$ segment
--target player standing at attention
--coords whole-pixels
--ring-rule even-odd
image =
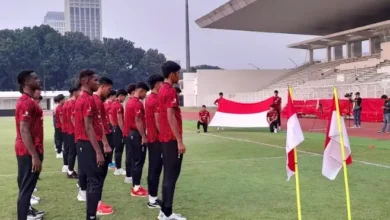
[[[18,74],[17,80],[20,87],[20,91],[22,95],[18,100],[15,111],[16,132],[15,149],[18,167],[18,175],[17,179],[19,191],[17,205],[17,210],[18,220],[33,220],[42,219],[45,213],[32,208],[30,204],[30,199],[35,188],[42,168],[43,154],[43,119],[39,105],[34,101],[33,97],[36,90],[40,90],[41,83],[36,73],[31,70],[25,70]]]
[[[281,104],[282,100],[281,97],[278,96],[278,90],[275,90],[274,93],[273,101],[274,109],[277,113],[277,124],[278,126],[277,128],[280,132],[281,130]]]
[[[40,131],[42,130],[43,132],[43,111],[40,105],[40,103],[43,98],[41,95],[41,90],[39,89],[37,90],[35,90],[34,95],[33,97],[35,102],[37,103],[39,108],[38,113],[38,119],[40,115],[42,119],[41,121],[40,119],[40,123],[37,123],[37,127],[33,129],[35,129]],[[40,197],[33,195],[31,197],[30,204],[33,205],[39,204],[40,198]],[[43,133],[42,131],[41,135],[38,140],[44,140]],[[35,193],[37,187],[37,185],[34,190]],[[38,176],[38,180],[39,182],[39,178]]]
[[[150,208],[161,208],[161,202],[158,198],[158,188],[163,164],[162,155],[162,151],[158,136],[159,134],[159,126],[158,122],[159,118],[159,107],[158,102],[157,95],[161,87],[164,82],[164,76],[157,74],[153,74],[148,78],[149,85],[152,90],[149,96],[147,97],[145,105],[146,127],[148,144],[147,144],[149,152],[149,162],[148,175],[147,179],[148,181],[149,201],[147,205]]]
[[[123,89],[118,89],[116,95],[116,99],[112,104],[110,114],[110,121],[113,127],[113,140],[115,151],[115,160],[116,170],[114,171],[114,175],[126,175],[126,171],[122,168],[122,156],[124,148],[123,134],[124,124],[123,125],[124,118],[124,109],[122,104],[127,96],[127,92]]]
[[[130,128],[129,127],[129,118],[127,112],[131,110],[129,101],[128,101],[125,106],[124,119],[124,129],[123,136],[126,147],[126,163],[125,161],[127,173],[126,171],[126,177],[124,181],[125,183],[132,184],[132,178],[133,162],[133,158],[132,154],[130,141],[131,141],[130,137],[128,136]],[[136,86],[135,84],[130,84],[126,87],[126,91],[129,96],[129,100],[133,97],[135,92]]]
[[[219,98],[218,98],[214,101],[214,105],[219,106],[219,103],[222,98],[223,100],[223,94],[221,91],[219,94]],[[217,127],[217,130],[221,130],[219,129],[224,130],[224,128],[222,127]]]
[[[76,101],[79,95],[79,88],[75,87],[73,87],[69,89],[70,97],[67,102],[65,118],[66,118],[67,126],[67,139],[68,137],[67,144],[68,144],[67,148],[68,156],[67,155],[68,161],[68,170],[67,177],[73,179],[78,179],[78,175],[76,171],[74,170],[77,153],[75,138],[74,133],[74,119],[73,114],[75,106]]]
[[[206,134],[207,133],[208,125],[210,121],[210,113],[206,110],[206,106],[204,105],[203,104],[202,109],[199,113],[199,119],[197,123],[197,133],[200,133],[200,127],[202,124],[203,130]]]
[[[112,153],[110,154],[109,161],[109,168],[115,168],[115,163],[113,160],[114,145],[113,138],[113,131],[112,133],[113,128],[112,124],[110,122],[109,115],[111,107],[113,102],[116,98],[116,92],[115,90],[111,90],[104,104],[106,119],[105,130],[107,139],[112,150]]]
[[[102,139],[99,143],[99,145],[103,145],[105,163],[102,169],[103,171],[103,185],[107,174],[109,161],[111,160],[112,150],[110,146],[107,138],[105,134],[106,132],[105,124],[107,124],[105,111],[103,101],[108,95],[112,89],[113,81],[106,77],[102,77],[99,81],[99,87],[97,91],[93,94],[94,101],[96,105],[100,121],[100,124],[102,132]],[[113,213],[112,207],[105,204],[101,201],[99,201],[98,208],[98,214],[105,215]]]
[[[63,121],[63,105],[65,101],[65,97],[61,94],[57,96],[57,98],[58,104],[55,111],[55,135],[55,139],[57,152],[56,157],[57,159],[62,158],[63,158],[63,152],[62,154],[63,148],[63,127],[62,129]],[[62,169],[62,172],[67,172],[67,168],[64,162],[64,165]]]
[[[53,99],[54,103],[53,108],[53,124],[54,132],[56,127],[55,124],[56,126],[55,114],[56,108],[58,105],[58,96],[55,96]],[[54,133],[54,139],[53,137],[54,143],[54,149],[56,152],[56,144],[55,131]]]
[[[173,213],[173,202],[176,183],[180,174],[183,156],[186,150],[183,141],[182,133],[183,135],[181,112],[178,102],[178,96],[175,89],[172,85],[178,83],[180,76],[180,65],[172,61],[167,61],[162,66],[162,70],[165,80],[164,84],[162,85],[158,94],[159,110],[160,110],[159,119],[160,133],[159,137],[163,153],[163,164],[164,168],[163,173],[162,202],[162,207],[158,219],[167,220],[187,220],[180,215]]]
[[[67,120],[68,108],[68,100],[65,99],[65,96],[64,99],[64,103],[61,108],[62,120],[61,128],[62,132],[63,146],[63,154],[62,152],[63,158],[63,171],[68,177],[69,168],[68,164],[69,160],[68,161],[69,151],[69,143],[68,128],[70,120]]]
[[[98,215],[107,215],[113,212],[112,208],[99,205],[99,210],[98,208],[99,202],[101,199],[106,170],[108,169],[107,164],[105,161],[103,145],[101,141],[102,140],[103,130],[99,113],[92,94],[94,92],[99,88],[98,79],[94,71],[88,70],[82,70],[79,75],[79,80],[81,87],[81,93],[75,104],[75,137],[77,141],[76,145],[79,151],[80,171],[79,176],[82,172],[86,172],[87,180],[86,220],[96,219]]]
[[[138,82],[133,96],[129,101],[129,109],[126,109],[126,116],[129,120],[125,122],[129,125],[129,129],[128,136],[131,142],[129,142],[132,154],[133,165],[132,170],[132,177],[133,187],[131,191],[131,195],[137,197],[145,197],[148,195],[148,191],[141,187],[141,181],[142,173],[147,151],[146,146],[147,143],[145,119],[145,112],[143,104],[141,101],[146,97],[146,93],[149,91],[149,87],[143,82]]]

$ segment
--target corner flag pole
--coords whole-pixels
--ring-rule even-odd
[[[346,161],[344,145],[343,132],[341,123],[341,119],[340,112],[338,95],[336,86],[335,88],[334,86],[334,92],[336,111],[336,115],[338,127],[340,143],[340,145],[343,161],[344,180],[345,186],[346,196],[347,212],[348,216],[348,220],[350,220],[352,219],[351,214],[350,195],[349,191],[348,175]]]
[[[294,148],[293,151],[294,151],[295,165],[295,172],[296,188],[296,192],[297,208],[298,220],[302,220],[301,204],[300,191],[300,186],[299,173],[298,162],[298,158],[296,148]],[[288,89],[291,96],[291,99],[293,99],[293,96],[292,89],[289,85]]]

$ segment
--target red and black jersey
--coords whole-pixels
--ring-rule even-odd
[[[22,121],[29,123],[29,130],[32,137],[34,146],[38,154],[43,154],[43,114],[42,110],[39,105],[35,102],[33,98],[26,94],[23,94],[18,100],[15,111],[16,133],[15,148],[15,152],[17,156],[29,155],[30,154],[23,141],[21,137],[20,129],[20,125]]]
[[[164,83],[161,88],[158,94],[159,111],[160,111],[159,121],[159,125],[161,130],[159,136],[160,141],[163,142],[167,142],[171,140],[176,140],[169,123],[168,120],[167,111],[170,107],[175,109],[175,116],[177,121],[180,134],[182,135],[183,131],[182,126],[182,122],[181,111],[178,102],[178,94],[177,94],[175,89],[168,83]]]
[[[158,136],[158,130],[157,130],[155,114],[160,112],[159,111],[158,96],[156,93],[152,93],[147,97],[145,105],[145,114],[146,124],[147,138],[149,143],[153,143],[154,142],[159,141]]]

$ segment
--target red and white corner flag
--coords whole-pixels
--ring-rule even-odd
[[[328,125],[325,143],[325,149],[323,159],[322,173],[327,179],[334,180],[343,166],[343,161],[341,149],[340,144],[340,133],[338,127],[337,116],[337,112],[335,104],[335,97],[333,97],[332,111],[331,118]],[[344,144],[346,163],[348,165],[352,163],[351,151],[350,144],[344,120],[340,120],[341,122],[341,127]]]
[[[296,160],[294,152],[294,150],[298,145],[304,141],[304,138],[302,130],[296,113],[294,107],[292,100],[291,90],[289,88],[288,96],[288,100],[286,108],[287,116],[287,127],[286,148],[287,160],[286,164],[287,174],[287,180],[291,180],[290,179],[295,173],[295,166]]]

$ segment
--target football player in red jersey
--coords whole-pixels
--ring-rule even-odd
[[[57,100],[58,104],[55,110],[55,139],[56,149],[57,151],[56,158],[59,159],[63,158],[63,151],[62,153],[63,147],[63,107],[65,100],[65,99],[64,95],[61,94],[57,96]],[[62,169],[62,172],[68,172],[67,167],[64,162],[64,165]]]
[[[106,136],[106,132],[109,128],[105,125],[108,125],[107,119],[104,106],[103,101],[109,94],[112,88],[113,82],[112,80],[106,77],[101,77],[99,80],[99,86],[98,90],[94,93],[93,97],[98,110],[101,128],[103,130],[101,143],[103,144],[104,155],[105,157],[105,162],[103,172],[103,178],[104,176],[103,184],[107,175],[108,169],[108,165],[112,157],[111,158],[112,153],[112,149]],[[97,211],[101,215],[105,215],[113,213],[113,210],[111,206],[105,204],[101,201],[99,201]]]
[[[162,201],[161,210],[158,219],[167,220],[187,220],[183,216],[173,213],[173,202],[176,183],[180,174],[183,156],[186,150],[183,140],[183,133],[181,112],[178,101],[178,95],[173,85],[178,83],[180,76],[180,65],[172,61],[167,61],[162,66],[162,70],[165,81],[161,87],[158,94],[159,110],[159,121],[160,131],[159,136],[163,153],[163,165],[164,167],[163,172],[164,174],[162,192]]]
[[[114,102],[112,103],[109,115],[111,124],[112,124],[113,128],[112,127],[113,137],[113,141],[115,152],[115,164],[116,168],[113,174],[117,176],[122,175],[126,175],[126,171],[122,168],[122,156],[124,148],[124,136],[123,138],[125,126],[124,123],[124,112],[123,103],[127,95],[127,92],[123,89],[118,89],[116,94],[116,98]]]
[[[147,151],[146,147],[147,141],[146,132],[145,112],[143,104],[141,101],[146,97],[146,93],[149,91],[149,87],[143,82],[138,82],[133,96],[130,100],[128,100],[130,108],[126,109],[126,116],[129,120],[125,123],[128,124],[128,136],[130,139],[129,145],[132,153],[133,165],[131,172],[132,172],[132,177],[133,187],[131,191],[131,196],[141,197],[145,197],[148,195],[148,191],[141,187],[141,181],[142,173]]]
[[[113,160],[114,145],[113,134],[112,129],[113,131],[113,127],[110,121],[109,116],[111,110],[110,110],[114,101],[116,98],[116,92],[115,90],[111,90],[107,98],[104,103],[105,112],[106,118],[106,122],[107,124],[105,125],[106,131],[105,129],[106,136],[110,146],[112,147],[112,153],[110,154],[109,161],[109,168],[115,168],[115,163]]]
[[[159,127],[158,120],[159,114],[158,93],[164,81],[164,77],[158,74],[154,74],[149,77],[148,81],[149,85],[152,90],[146,100],[145,105],[146,132],[147,134],[149,155],[148,182],[149,200],[147,204],[148,208],[161,208],[161,202],[158,198],[158,189],[160,177],[161,172],[163,163],[162,158],[162,151],[160,142],[158,137],[159,133]]]
[[[75,121],[75,138],[77,142],[76,145],[78,149],[78,160],[80,161],[79,178],[79,185],[87,183],[86,192],[87,196],[86,207],[86,220],[97,219],[97,215],[112,214],[112,209],[107,206],[103,213],[98,208],[99,203],[101,200],[105,177],[105,173],[108,168],[108,164],[105,159],[102,139],[103,133],[104,133],[100,115],[93,96],[93,92],[97,91],[99,87],[98,78],[96,74],[91,70],[84,70],[80,72],[79,77],[81,92],[75,104],[75,109],[74,113]],[[80,181],[80,177],[85,174],[88,181]]]
[[[44,212],[33,209],[30,203],[31,198],[42,168],[43,154],[43,129],[41,109],[34,99],[34,94],[36,90],[40,90],[41,85],[40,80],[36,73],[32,70],[27,70],[20,72],[17,78],[22,95],[18,100],[15,111],[16,133],[15,150],[18,166],[18,184],[19,192],[17,204],[17,210],[18,220],[35,219],[42,219],[44,215]]]
[[[202,125],[204,132],[207,133],[208,123],[209,125],[210,119],[210,115],[209,111],[206,110],[206,106],[204,105],[203,104],[202,109],[199,113],[199,118],[197,124],[197,132],[200,133],[200,126]]]
[[[223,98],[223,94],[221,91],[219,94],[219,98],[218,98],[214,101],[214,105],[219,106],[220,99],[221,101]],[[222,127],[217,127],[217,130],[224,130],[224,128]]]
[[[76,171],[74,169],[77,153],[75,138],[74,133],[74,119],[73,114],[75,106],[75,104],[80,92],[78,87],[73,87],[69,89],[70,97],[67,102],[65,115],[67,126],[67,147],[66,151],[64,148],[64,153],[66,153],[67,151],[68,169],[67,177],[73,179],[78,179],[78,175]]]

